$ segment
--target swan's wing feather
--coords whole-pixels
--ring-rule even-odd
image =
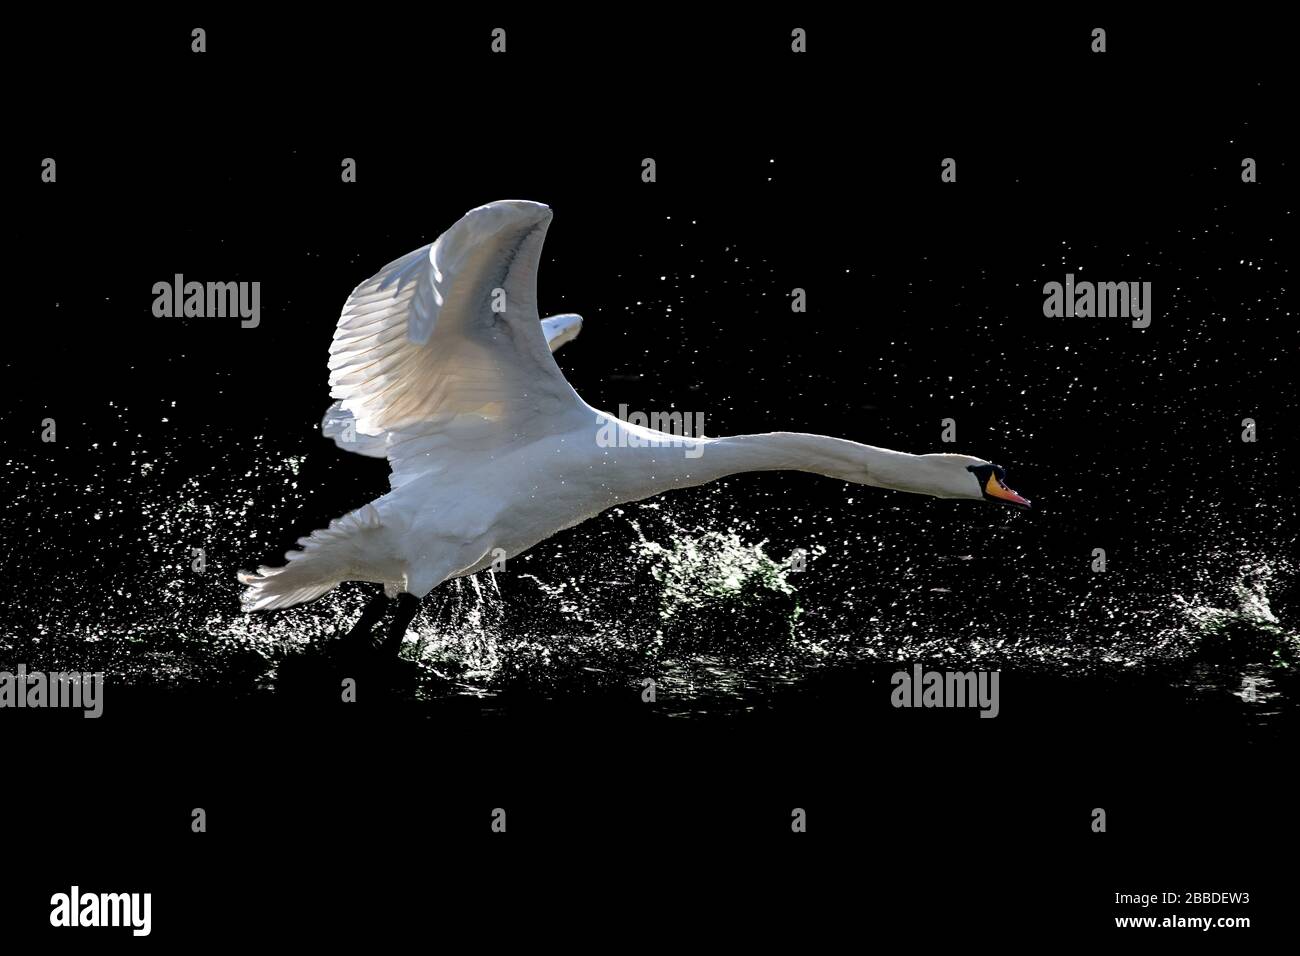
[[[581,331],[583,320],[578,314],[566,313],[545,318],[541,320],[543,331],[549,348],[553,353],[568,342],[573,340]]]
[[[551,212],[545,205],[505,200],[472,210],[433,243],[393,261],[355,289],[344,306],[330,350],[330,393],[363,436],[385,436],[396,486],[402,478],[446,465],[433,459],[444,450],[489,451],[514,442],[532,440],[572,426],[568,418],[583,406],[553,359],[536,307],[536,273]]]
[[[342,408],[341,403],[335,402],[327,411],[322,421],[321,429],[324,437],[331,438],[340,449],[370,457],[388,458],[389,433],[385,432],[375,435],[368,435],[358,432],[354,416]],[[542,319],[541,324],[549,349],[554,352],[578,336],[582,327],[582,317],[575,314],[562,314]],[[432,435],[415,434],[410,440],[417,440],[421,437],[432,439]],[[468,437],[463,431],[459,438],[463,443]],[[447,436],[441,436],[440,440],[446,443]],[[432,448],[434,442],[430,441],[427,447]]]

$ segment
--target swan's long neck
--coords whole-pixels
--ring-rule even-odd
[[[890,487],[911,486],[920,456],[865,445],[842,439],[813,434],[779,432],[764,434],[734,436],[706,441],[695,463],[703,470],[705,482],[742,471],[793,470],[818,474],[847,481]]]
[[[638,498],[674,488],[703,484],[728,475],[751,471],[792,470],[814,473],[853,482],[922,493],[933,493],[933,466],[922,456],[893,451],[826,436],[800,433],[781,432],[700,440],[678,439],[675,444],[620,449],[612,456],[628,464],[627,476],[634,486],[626,490]],[[637,429],[638,435],[663,434]]]

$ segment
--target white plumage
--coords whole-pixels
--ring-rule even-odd
[[[343,308],[330,349],[331,405],[321,431],[345,450],[390,460],[391,492],[302,539],[283,567],[241,573],[245,611],[270,610],[313,600],[347,579],[383,583],[390,596],[402,591],[420,597],[448,578],[475,572],[614,505],[741,471],[781,469],[812,471],[862,483],[947,497],[979,499],[991,490],[971,468],[992,468],[980,459],[956,455],[910,455],[822,436],[784,433],[713,439],[673,436],[632,425],[586,405],[564,378],[551,352],[577,335],[583,320],[572,313],[540,320],[535,293],[540,252],[553,212],[540,203],[508,199],[472,209],[434,242],[388,264],[352,292]]]

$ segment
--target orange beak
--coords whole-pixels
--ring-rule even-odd
[[[1031,507],[1030,501],[1024,498],[1009,488],[999,480],[996,474],[990,474],[984,490],[990,496],[1026,508]]]

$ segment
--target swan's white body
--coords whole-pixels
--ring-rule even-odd
[[[343,310],[330,351],[331,395],[339,401],[327,413],[321,430],[342,448],[391,461],[391,492],[302,539],[284,567],[242,574],[245,611],[281,608],[315,599],[345,580],[382,582],[390,596],[402,591],[421,598],[446,579],[476,572],[616,505],[743,471],[783,469],[810,471],[860,483],[953,498],[986,497],[970,467],[992,465],[964,455],[909,455],[822,436],[785,433],[720,438],[683,438],[628,424],[583,402],[565,379],[550,353],[578,334],[582,320],[573,314],[538,320],[535,273],[552,211],[542,204],[505,200],[471,210],[435,242],[397,260],[354,290]]]

